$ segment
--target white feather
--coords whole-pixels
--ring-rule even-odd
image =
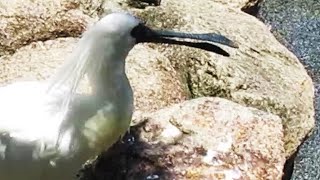
[[[0,179],[15,180],[22,179],[70,179],[86,159],[97,155],[101,150],[110,146],[129,128],[133,107],[133,97],[131,88],[125,73],[125,59],[136,42],[129,32],[140,22],[135,18],[127,14],[119,13],[113,13],[103,18],[85,32],[71,55],[57,73],[48,82],[17,82],[0,88],[0,135],[9,134],[13,144],[10,145],[9,160],[4,161],[0,160]],[[95,89],[85,102],[80,99],[77,105],[73,103],[81,80],[87,73],[91,86]],[[0,157],[6,158],[6,143],[2,142],[0,136]],[[30,158],[28,153],[31,147],[33,158],[23,162],[15,161],[16,158]],[[75,107],[82,110],[71,109]],[[81,114],[71,114],[77,112]]]

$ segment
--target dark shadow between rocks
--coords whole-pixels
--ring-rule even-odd
[[[284,165],[283,174],[284,172],[282,179],[283,180],[289,180],[291,179],[294,167],[294,161],[297,155],[297,151],[298,152],[297,150],[293,155],[289,156],[291,157],[287,159]]]
[[[142,142],[139,138],[139,127],[137,126],[135,127],[131,127],[130,131],[119,141],[111,147],[108,151],[103,153],[93,162],[84,166],[79,172],[77,176],[79,180],[154,180],[171,179],[172,176],[169,171],[169,167],[164,167],[160,165],[157,161],[158,157],[154,157],[148,158],[143,156],[145,148],[151,150],[155,147],[153,144],[152,148],[148,143]]]
[[[127,4],[132,7],[135,8],[140,9],[144,9],[149,6],[160,6],[161,2],[161,0],[127,0]]]
[[[306,135],[301,142],[302,143],[298,146],[296,151],[287,159],[286,160],[285,165],[284,163],[283,174],[282,180],[291,180],[292,174],[293,176],[294,164],[295,160],[302,145],[307,140],[310,135]]]
[[[246,5],[240,9],[242,10],[242,11],[255,17],[259,16],[258,15],[259,9],[260,9],[259,5],[262,1],[263,0],[259,0],[253,5]]]

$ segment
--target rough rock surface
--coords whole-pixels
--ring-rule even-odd
[[[305,66],[312,78],[316,89],[315,107],[316,113],[316,128],[310,138],[301,146],[297,157],[296,157],[292,179],[300,180],[301,179],[316,180],[320,179],[320,98],[320,30],[319,32],[320,24],[320,1],[316,0],[301,1],[297,0],[287,1],[276,0],[274,1],[265,1],[260,5],[259,16],[265,23],[271,27],[271,30],[280,41],[289,49],[296,54],[299,59]]]
[[[11,83],[18,80],[20,81],[25,80],[41,80],[48,79],[55,71],[57,67],[58,67],[65,61],[66,55],[71,53],[73,49],[74,45],[78,40],[75,38],[59,38],[55,40],[49,40],[45,42],[34,42],[17,50],[14,54],[10,55],[1,56],[0,59],[0,82],[2,85],[6,84]]]
[[[260,0],[210,0],[214,2],[215,2],[235,8],[239,9],[244,8],[249,8],[255,6]],[[154,5],[158,6],[162,4],[163,0],[128,0],[125,2],[131,6],[139,7],[140,8],[144,8],[149,5]],[[112,0],[111,4],[112,3],[117,2],[121,2],[121,0]],[[190,2],[190,7],[192,4],[192,2]],[[108,0],[110,1],[106,3],[110,3],[111,0]]]
[[[291,155],[314,126],[314,109],[313,104],[314,90],[311,78],[308,75],[303,66],[295,56],[276,40],[276,39],[265,25],[257,19],[237,9],[230,8],[224,5],[210,1],[202,0],[194,1],[190,7],[190,2],[186,0],[163,0],[161,6],[142,9],[133,8],[123,2],[121,6],[117,3],[108,2],[104,9],[107,12],[116,11],[117,7],[121,7],[135,14],[144,20],[152,27],[176,29],[176,30],[192,32],[215,32],[225,35],[240,45],[240,48],[236,50],[226,47],[222,48],[230,53],[231,57],[223,57],[218,55],[189,48],[175,46],[157,45],[150,45],[150,47],[155,48],[169,58],[174,66],[184,78],[184,82],[188,84],[193,97],[206,96],[217,96],[226,98],[236,102],[257,108],[280,116],[283,121],[285,136],[285,146],[287,157]]]
[[[255,6],[259,1],[262,1],[260,0],[213,0],[213,1],[221,4],[226,5],[230,7],[237,8],[237,9],[248,8]]]
[[[151,48],[145,47],[138,44],[130,53],[127,59],[126,70],[130,81],[134,91],[136,113],[151,112],[166,106],[186,100],[189,96],[188,92],[181,82],[176,72],[175,72],[168,59]],[[45,42],[36,42],[19,49],[12,55],[8,55],[0,57],[0,84],[4,85],[15,81],[36,80],[41,80],[48,79],[67,58],[71,53],[78,40],[77,38],[59,38],[55,40],[49,40]],[[81,88],[84,92],[88,89],[86,80]]]
[[[94,170],[91,167],[86,169],[88,176],[90,171],[97,171],[92,174],[103,174],[107,177],[113,179],[120,179],[117,171],[121,172],[123,167],[127,167],[126,171],[123,175],[123,179],[152,179],[152,177],[158,177],[156,179],[259,179],[276,179],[280,180],[282,175],[282,168],[285,161],[285,156],[283,144],[283,132],[281,124],[281,120],[278,116],[258,110],[258,109],[245,107],[225,99],[217,98],[204,97],[191,100],[162,109],[145,117],[145,122],[133,128],[130,133],[139,134],[136,138],[136,142],[131,145],[126,162],[127,166],[113,167],[117,164],[109,164],[110,161],[106,160],[97,163],[99,167]],[[122,159],[113,154],[110,158]],[[99,178],[93,177],[89,177],[93,180],[98,180]],[[88,178],[83,176],[83,179]],[[104,168],[98,169],[103,166]]]
[[[5,0],[0,2],[0,56],[6,54],[11,54],[17,49],[32,42],[57,38],[58,37],[75,37],[80,35],[86,27],[88,23],[94,22],[93,18],[97,16],[96,9],[100,7],[101,1],[99,0],[82,0],[78,1],[74,0],[59,0],[55,1],[49,0]]]
[[[190,96],[189,92],[186,87],[182,84],[181,79],[177,73],[171,65],[169,60],[164,56],[155,50],[145,46],[141,45],[136,45],[129,54],[127,60],[126,69],[128,77],[133,88],[135,100],[135,113],[144,112],[151,112],[167,106],[173,104],[181,102],[189,98]]]

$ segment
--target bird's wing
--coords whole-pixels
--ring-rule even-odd
[[[22,139],[31,140],[35,140],[41,138],[49,137],[55,136],[51,133],[56,133],[60,123],[56,118],[55,113],[56,115],[54,103],[55,96],[49,96],[46,92],[46,84],[39,82],[18,82],[0,88],[0,133],[10,133],[11,136],[21,136]]]

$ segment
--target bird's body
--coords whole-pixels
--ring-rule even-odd
[[[114,40],[113,30],[107,27],[101,20],[93,28],[88,30],[83,36],[70,59],[50,81],[36,82],[17,82],[0,88],[0,132],[3,136],[0,151],[0,179],[14,180],[19,179],[41,180],[50,178],[63,180],[68,179],[75,175],[85,161],[95,156],[112,145],[129,127],[133,110],[133,96],[131,87],[125,73],[125,59],[129,51],[134,44],[133,38],[123,45]],[[85,73],[88,77],[93,89],[90,95],[84,95],[76,94],[77,84]],[[137,19],[129,19],[128,23],[136,23]],[[11,142],[4,142],[8,138]],[[20,161],[23,157],[26,161]]]
[[[55,75],[49,81],[37,82],[17,82],[0,88],[0,179],[11,180],[58,180],[69,180],[73,178],[86,160],[93,158],[112,145],[128,130],[133,112],[133,93],[125,71],[125,60],[129,52],[137,43],[146,42],[179,44],[177,40],[167,39],[171,37],[188,38],[201,40],[205,39],[202,35],[182,34],[167,31],[162,33],[152,30],[145,26],[136,18],[128,14],[120,13],[113,13],[98,21],[95,25],[86,31],[78,43],[71,56]],[[93,91],[89,94],[84,95],[76,93],[81,79],[86,75]],[[183,41],[182,45],[222,52],[217,47],[207,43],[196,44]],[[210,33],[204,36],[212,38],[208,41],[234,46],[230,40],[219,35],[212,37]]]
[[[56,101],[65,95],[63,91],[56,92],[55,96],[46,94],[47,84],[36,82],[23,82],[10,85],[0,89],[0,99],[10,103],[0,103],[0,108],[10,111],[1,111],[1,117],[9,121],[2,121],[0,131],[3,135],[3,141],[5,141],[6,133],[10,132],[10,143],[4,142],[4,145],[0,145],[0,156],[5,159],[0,159],[0,179],[22,179],[27,176],[30,179],[71,179],[86,160],[93,157],[112,145],[126,131],[130,124],[132,108],[132,95],[128,84],[123,87],[118,87],[116,92],[110,93],[113,97],[89,96],[77,96],[73,107],[68,116],[70,122],[78,121],[79,122],[67,127],[62,134],[62,139],[59,148],[56,147],[62,121],[56,104],[61,104]],[[19,119],[19,122],[9,120],[13,119]],[[65,178],[66,173],[71,175]],[[60,170],[55,172],[55,167]],[[18,114],[17,109],[21,110]],[[117,85],[112,83],[109,85]],[[11,162],[12,166],[7,162]],[[35,173],[34,169],[38,169]],[[64,174],[61,170],[65,170]]]

